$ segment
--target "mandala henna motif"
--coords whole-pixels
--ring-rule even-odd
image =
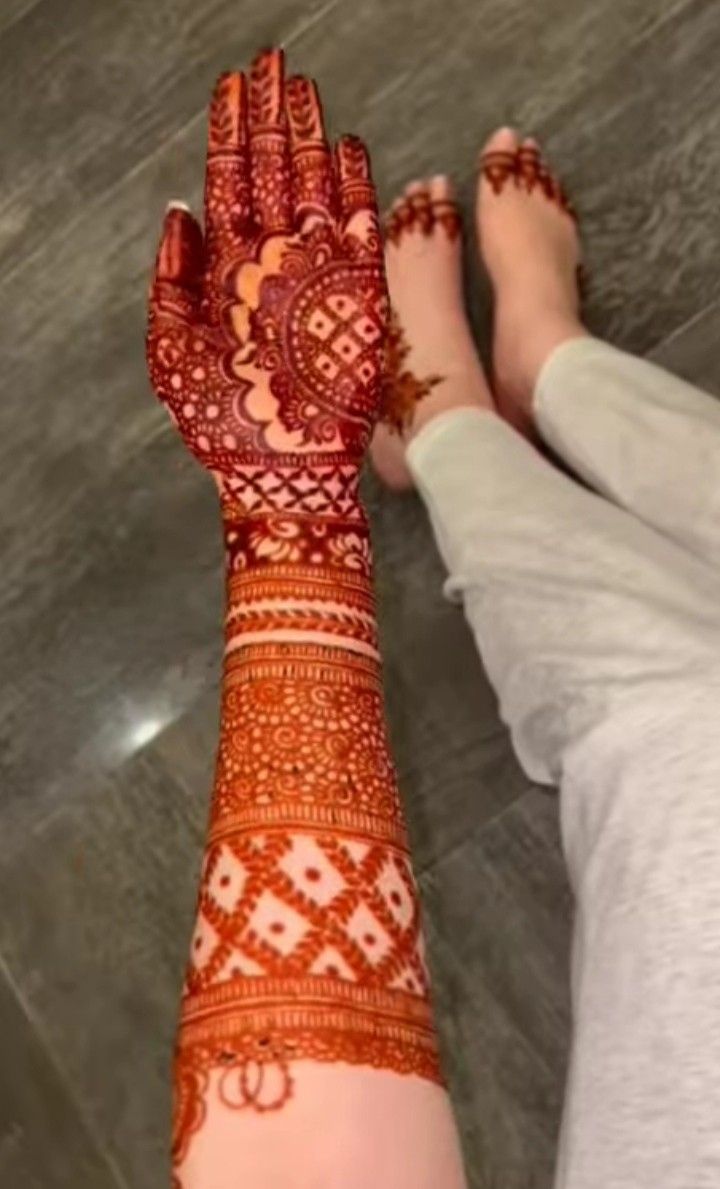
[[[220,492],[227,559],[226,651],[220,736],[209,831],[176,1051],[174,1157],[178,1189],[190,1144],[212,1109],[276,1111],[296,1092],[294,1066],[298,1058],[374,1066],[440,1080],[418,909],[396,781],[386,737],[367,523],[358,495],[359,466],[383,399],[382,366],[388,311],[382,268],[382,249],[367,153],[355,138],[343,138],[332,156],[325,141],[316,90],[306,79],[283,81],[281,53],[261,54],[246,85],[243,75],[223,75],[211,104],[205,240],[189,213],[175,208],[167,215],[150,302],[148,361],[151,380],[195,456],[214,474]]]
[[[236,285],[240,300],[231,313],[237,327],[248,326],[249,335],[232,357],[232,371],[246,392],[260,369],[268,379],[270,392],[277,402],[277,419],[297,447],[326,445],[347,450],[354,457],[360,457],[366,446],[380,378],[379,363],[386,322],[386,301],[380,269],[357,239],[346,237],[344,244],[333,229],[322,223],[300,237],[266,241],[261,252],[261,267],[265,261],[276,270],[261,277],[258,285],[255,263],[239,268]]]

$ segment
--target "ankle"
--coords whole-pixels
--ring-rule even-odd
[[[450,376],[417,405],[413,419],[403,435],[405,446],[430,422],[444,413],[461,409],[478,409],[492,412],[496,411],[490,388],[479,364],[463,373]]]
[[[552,354],[566,342],[583,337],[589,337],[589,333],[580,320],[579,315],[565,309],[556,311],[545,309],[538,311],[536,307],[525,317],[516,317],[509,321],[499,316],[498,321],[503,338],[507,338],[508,331],[512,325],[513,344],[503,343],[501,351],[496,350],[496,381],[513,389],[513,396],[527,405],[531,402],[541,372]],[[502,375],[509,364],[512,375]]]
[[[534,394],[540,375],[545,365],[556,350],[567,342],[578,338],[589,337],[589,333],[578,319],[567,317],[547,320],[547,324],[537,330],[536,335],[530,337],[525,365],[527,390],[530,397]]]

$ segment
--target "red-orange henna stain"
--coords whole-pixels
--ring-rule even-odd
[[[335,204],[334,182],[332,158],[325,135],[320,98],[314,81],[295,76],[286,83],[286,99],[290,138],[293,199],[296,223],[314,215],[324,218],[332,214]]]
[[[391,243],[398,244],[406,232],[417,230],[427,236],[433,233],[436,227],[440,227],[451,241],[457,239],[461,233],[462,227],[461,215],[455,203],[448,199],[431,199],[426,191],[403,198],[392,210],[385,222],[385,236]]]
[[[576,218],[576,213],[561,184],[544,161],[537,147],[530,145],[523,145],[513,151],[493,150],[484,153],[480,162],[481,171],[496,195],[500,195],[509,181],[530,193],[539,188],[549,200],[554,202],[571,217]]]
[[[175,1059],[174,1165],[180,1170],[194,1133],[204,1124],[211,1083],[228,1109],[276,1110],[293,1094],[293,1060],[344,1061],[440,1078],[420,931],[419,914],[397,786],[386,737],[376,633],[368,526],[358,496],[359,465],[380,409],[383,342],[387,319],[381,244],[366,150],[355,138],[343,138],[332,157],[326,145],[315,87],[304,79],[283,82],[282,55],[271,51],[254,63],[248,89],[242,75],[223,76],[211,103],[205,249],[195,220],[180,210],[168,215],[151,300],[147,355],[152,382],[194,454],[215,475],[221,494],[228,567],[225,665],[221,728],[209,832]]]
[[[382,420],[393,432],[401,433],[412,420],[417,403],[429,394],[444,377],[435,375],[419,378],[407,365],[410,348],[396,312],[392,310],[386,340],[383,379]],[[456,205],[449,199],[431,200],[427,190],[420,190],[404,198],[392,211],[385,224],[386,238],[397,246],[405,235],[416,231],[428,237],[438,229],[452,241],[461,234],[461,215]]]
[[[411,423],[417,403],[428,395],[434,387],[442,381],[443,376],[435,375],[419,378],[405,365],[410,349],[394,309],[391,314],[386,342],[385,363],[383,378],[382,420],[393,432],[400,433]]]

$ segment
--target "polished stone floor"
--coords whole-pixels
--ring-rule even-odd
[[[216,71],[246,62],[258,45],[282,42],[296,67],[319,77],[335,131],[355,129],[369,139],[384,200],[404,181],[426,171],[452,170],[469,205],[476,149],[493,125],[513,121],[545,139],[581,210],[590,272],[589,317],[594,330],[716,389],[719,385],[720,20],[715,0],[442,0],[239,0],[3,0],[0,10],[0,355],[3,381],[0,408],[0,760],[3,775],[0,814],[0,1184],[8,1189],[156,1189],[164,1184],[169,1050],[193,903],[217,722],[222,562],[213,490],[184,452],[148,389],[141,352],[147,275],[164,203],[170,196],[198,201],[202,184],[204,105]],[[441,600],[442,573],[422,511],[413,497],[388,498],[370,482],[391,720],[425,903],[443,1038],[473,1189],[549,1189],[568,1038],[567,976],[570,904],[559,847],[556,799],[529,784],[516,764],[461,614]],[[479,341],[487,341],[487,290],[469,253],[468,284]]]

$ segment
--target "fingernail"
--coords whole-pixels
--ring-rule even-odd
[[[191,209],[188,204],[181,200],[177,200],[173,199],[168,202],[166,206],[166,214],[173,210],[177,209],[186,211],[187,213],[191,213]]]

